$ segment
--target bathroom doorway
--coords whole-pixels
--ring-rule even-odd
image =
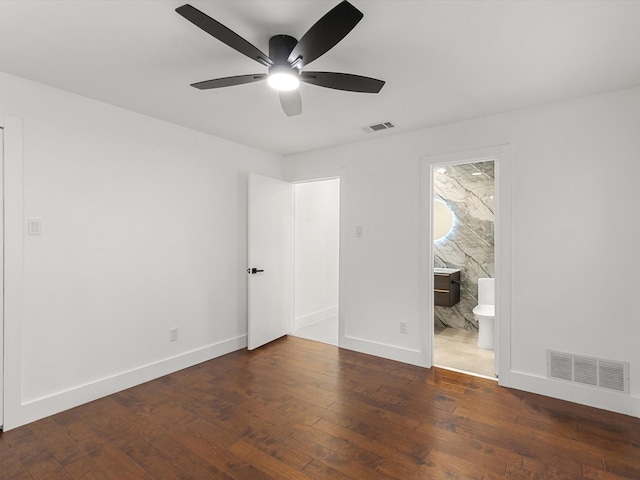
[[[339,266],[340,183],[340,178],[332,178],[294,184],[294,320],[292,335],[338,346],[339,321],[338,316]]]
[[[496,169],[496,159],[484,159],[472,161],[431,165],[431,204],[433,235],[431,266],[434,287],[433,302],[433,365],[489,378],[497,378],[496,352],[498,348],[497,331],[494,327],[495,307],[495,233],[496,211],[495,205]]]

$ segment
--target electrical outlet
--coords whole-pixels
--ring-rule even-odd
[[[171,328],[170,331],[170,341],[173,342],[178,340],[178,328]]]
[[[405,321],[401,321],[400,324],[400,333],[405,334],[407,334],[407,322]]]

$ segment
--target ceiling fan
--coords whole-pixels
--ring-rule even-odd
[[[303,71],[304,67],[327,52],[343,39],[363,17],[363,13],[345,0],[328,12],[307,31],[299,41],[289,35],[275,35],[269,39],[269,55],[265,54],[246,40],[228,28],[189,4],[178,7],[175,11],[212,36],[239,52],[268,68],[267,73],[261,73],[213,79],[192,84],[193,87],[203,90],[251,83],[266,80],[271,87],[279,91],[280,103],[287,116],[299,115],[302,110],[302,102],[298,87],[301,82],[338,90],[367,93],[378,93],[386,82],[376,79],[352,74],[331,72]]]

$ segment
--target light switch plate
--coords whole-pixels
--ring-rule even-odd
[[[37,218],[28,218],[27,221],[27,225],[28,229],[27,230],[29,235],[41,235],[42,233],[42,223],[41,219]]]

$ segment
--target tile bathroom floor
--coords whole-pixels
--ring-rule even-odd
[[[483,349],[477,346],[477,332],[474,332],[462,329],[458,329],[436,326],[434,333],[434,365],[446,368],[450,368],[494,378],[494,351]]]

